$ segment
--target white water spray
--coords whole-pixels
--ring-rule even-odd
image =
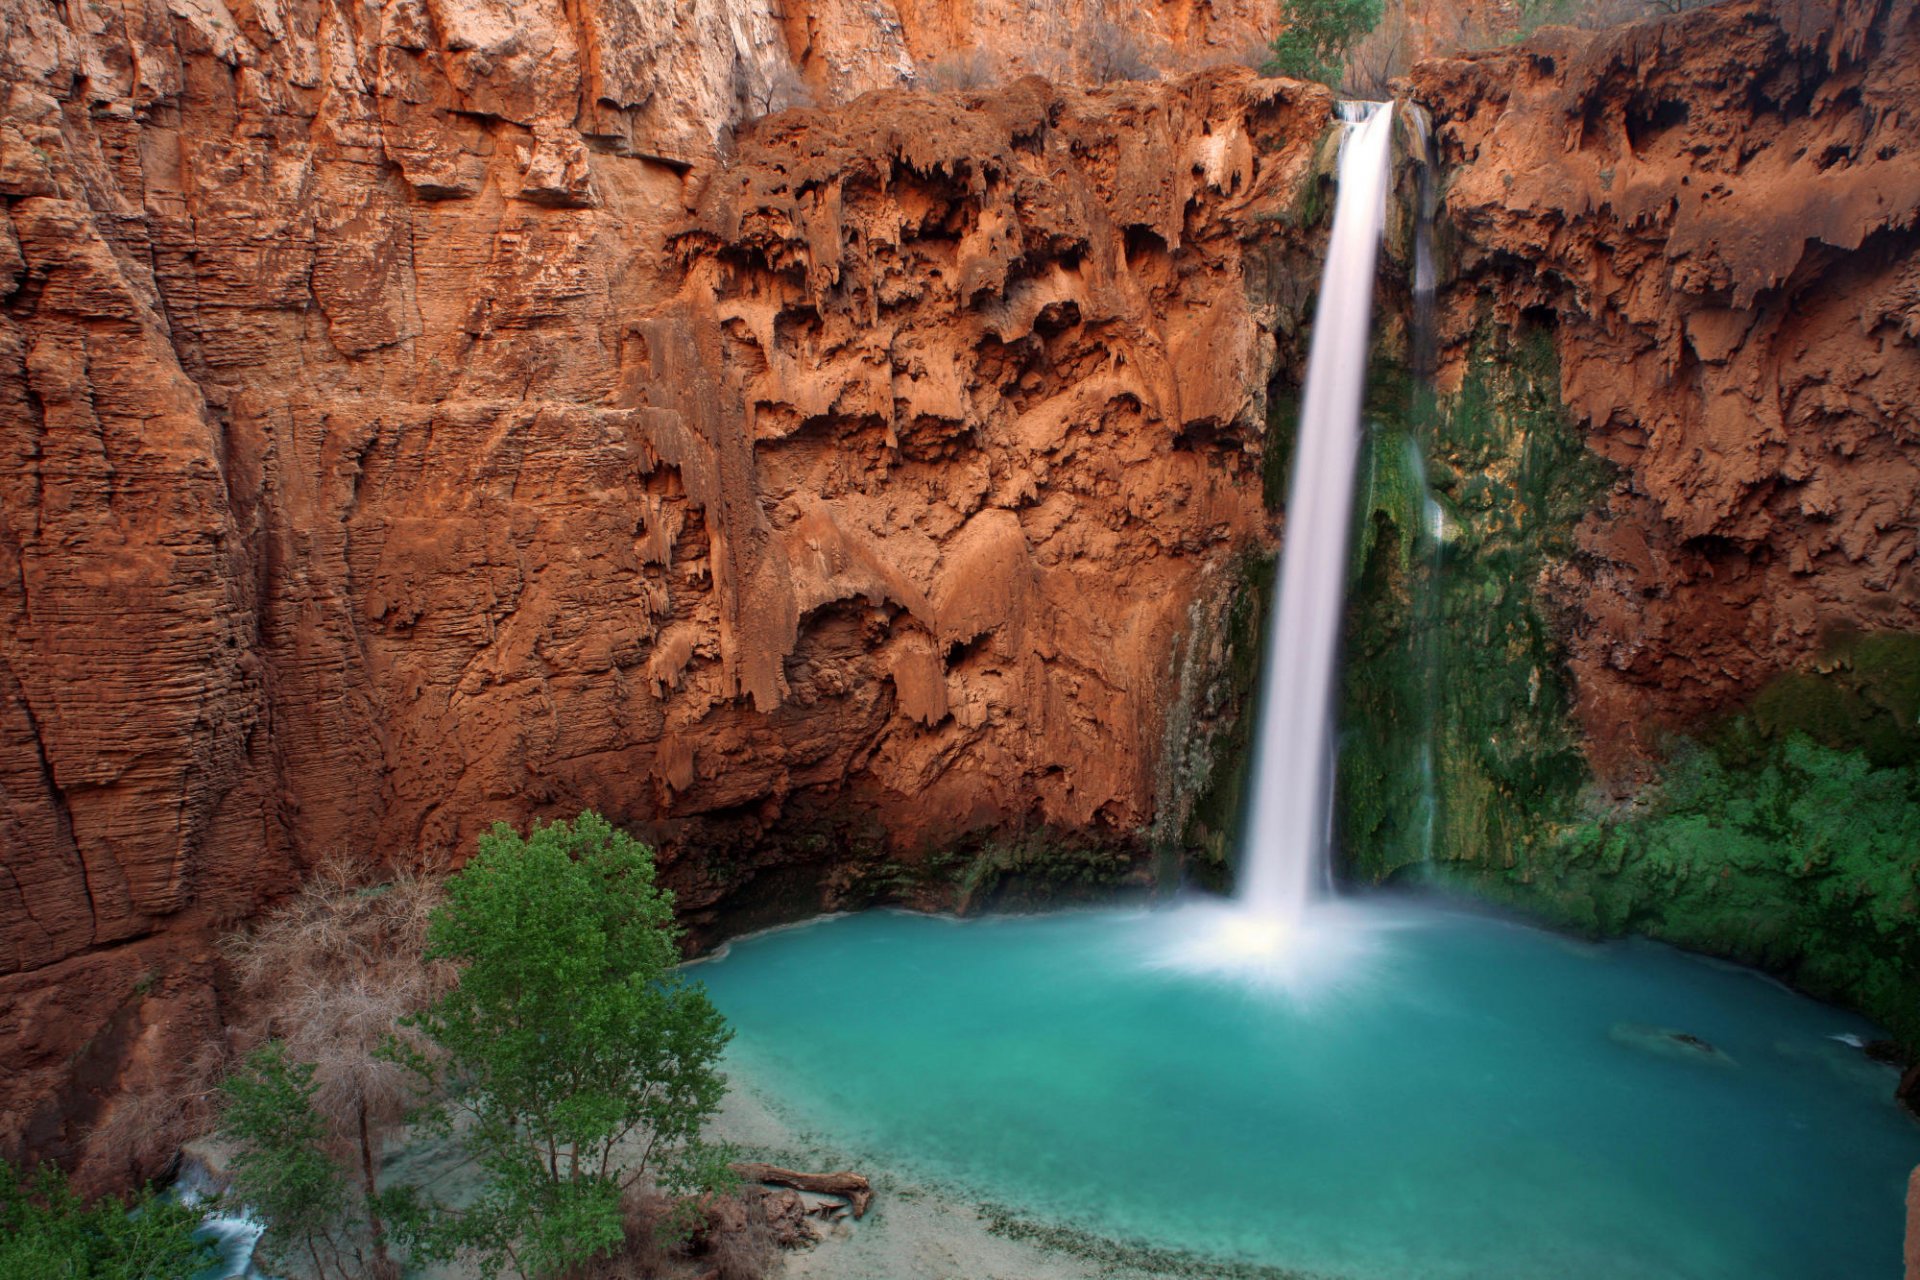
[[[1329,799],[1333,780],[1333,686],[1336,678],[1377,250],[1383,230],[1390,171],[1392,104],[1356,103],[1340,107],[1348,126],[1340,154],[1333,227],[1316,310],[1286,517],[1285,534],[1259,714],[1255,780],[1242,857],[1242,900],[1252,914],[1281,936],[1294,930],[1312,897],[1329,881]]]

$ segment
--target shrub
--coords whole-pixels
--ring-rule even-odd
[[[0,1178],[0,1277],[40,1280],[188,1280],[215,1260],[212,1247],[194,1237],[200,1221],[200,1211],[172,1200],[146,1195],[134,1212],[116,1197],[106,1196],[89,1206],[71,1190],[64,1175],[55,1167],[42,1165],[24,1177],[9,1164]]]
[[[432,915],[427,956],[458,965],[458,982],[415,1021],[445,1055],[444,1064],[409,1056],[428,1085],[452,1084],[433,1116],[440,1129],[459,1138],[485,1177],[477,1198],[457,1208],[435,1206],[420,1240],[435,1256],[468,1255],[488,1277],[508,1268],[527,1278],[554,1274],[620,1248],[625,1239],[623,1199],[644,1178],[671,1194],[711,1189],[728,1181],[723,1154],[701,1142],[701,1132],[723,1095],[725,1082],[716,1065],[730,1033],[702,990],[681,980],[671,894],[657,887],[651,851],[589,811],[570,824],[537,825],[526,839],[502,823],[481,839],[477,857],[447,883],[447,902]]]
[[[957,92],[981,89],[997,83],[1001,78],[1000,68],[989,52],[980,48],[962,52],[956,51],[917,69],[913,78],[914,87],[940,92]]]
[[[768,73],[757,85],[749,82],[745,94],[748,110],[756,117],[814,105],[814,98],[811,88],[792,65],[784,63]]]
[[[1381,0],[1281,0],[1281,17],[1285,28],[1270,44],[1271,59],[1261,68],[1263,74],[1318,81],[1333,86],[1340,82],[1350,51],[1382,20]]]
[[[356,1187],[345,1198],[336,1234],[312,1238],[312,1248],[356,1259],[354,1274],[392,1274],[377,1171],[384,1137],[414,1102],[412,1072],[383,1047],[397,1038],[412,1053],[428,1048],[419,1034],[401,1025],[451,985],[451,967],[424,959],[428,921],[442,894],[435,881],[407,871],[380,882],[366,864],[343,858],[323,865],[292,899],[249,933],[227,939],[224,945],[239,982],[246,1012],[239,1025],[244,1040],[270,1040],[280,1068],[261,1057],[249,1061],[246,1078],[259,1080],[262,1069],[299,1073],[302,1086],[298,1100],[283,1082],[274,1097],[286,1108],[298,1107],[318,1124],[311,1149],[338,1168],[356,1167]]]
[[[1112,21],[1101,19],[1093,22],[1088,30],[1083,51],[1084,60],[1091,82],[1098,84],[1126,81],[1158,80],[1161,73],[1148,59],[1130,31]]]
[[[344,1280],[364,1274],[368,1263],[352,1249],[348,1183],[340,1166],[327,1152],[328,1127],[313,1103],[317,1089],[314,1064],[294,1062],[278,1041],[256,1049],[222,1087],[227,1099],[222,1132],[238,1146],[229,1188],[268,1228],[260,1244],[271,1260],[287,1264],[303,1252],[319,1280],[335,1274]]]

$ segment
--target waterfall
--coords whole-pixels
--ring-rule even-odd
[[[1341,628],[1376,257],[1384,223],[1390,171],[1391,103],[1353,103],[1340,106],[1346,126],[1339,157],[1335,215],[1315,316],[1276,587],[1277,611],[1271,623],[1260,707],[1253,784],[1241,859],[1242,899],[1255,915],[1284,926],[1294,923],[1330,877],[1329,847],[1335,738],[1333,693]]]

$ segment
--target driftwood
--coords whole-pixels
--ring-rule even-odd
[[[865,1176],[848,1171],[812,1173],[791,1170],[759,1162],[738,1162],[731,1165],[733,1171],[744,1180],[789,1188],[793,1190],[845,1197],[849,1202],[855,1219],[863,1217],[871,1203],[874,1194]]]

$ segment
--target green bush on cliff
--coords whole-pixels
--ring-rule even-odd
[[[465,1255],[488,1277],[509,1269],[525,1278],[553,1275],[621,1247],[625,1238],[623,1195],[644,1178],[669,1193],[711,1190],[729,1179],[723,1154],[700,1140],[725,1090],[717,1062],[730,1034],[701,988],[681,979],[672,894],[656,886],[652,851],[589,811],[574,822],[536,826],[527,838],[502,823],[481,839],[478,855],[447,883],[447,899],[431,918],[428,957],[458,966],[457,985],[416,1020],[445,1058],[410,1057],[442,1100],[428,1119],[463,1144],[485,1177],[480,1195],[460,1206],[432,1206],[414,1234],[422,1256]]]
[[[1271,56],[1261,67],[1262,74],[1318,81],[1333,86],[1339,82],[1352,49],[1380,22],[1382,11],[1380,0],[1281,0],[1280,13],[1283,29],[1269,45]]]
[[[1799,733],[1767,743],[1743,735],[1709,746],[1690,744],[1675,752],[1659,796],[1644,817],[1579,823],[1560,845],[1558,881],[1590,900],[1594,916],[1587,924],[1606,932],[1635,931],[1737,958],[1779,972],[1813,993],[1851,1002],[1882,1021],[1907,1045],[1920,1044],[1920,795],[1920,767],[1878,767],[1859,749],[1825,746]]]
[[[188,1280],[215,1260],[211,1246],[195,1238],[201,1213],[185,1204],[148,1195],[131,1211],[118,1197],[106,1196],[89,1205],[76,1194],[58,1168],[43,1165],[24,1175],[8,1164],[0,1178],[0,1277],[39,1280]]]

